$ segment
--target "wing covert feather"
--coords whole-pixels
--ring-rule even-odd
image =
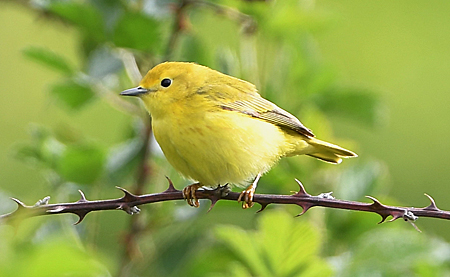
[[[264,120],[268,122],[294,131],[307,137],[313,137],[315,136],[312,131],[303,125],[295,116],[280,108],[273,103],[261,97],[254,85],[248,82],[225,75],[221,76],[226,77],[221,84],[209,84],[196,90],[196,94],[203,95],[215,105],[219,105],[222,109],[240,112],[247,115]]]
[[[296,117],[282,109],[277,106],[271,102],[259,96],[257,97],[252,96],[247,100],[238,100],[233,102],[221,104],[221,107],[225,109],[236,111],[264,120],[273,124],[293,130],[305,136],[310,137],[315,137],[311,130],[304,126]]]

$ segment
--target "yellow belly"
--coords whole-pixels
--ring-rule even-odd
[[[206,186],[214,186],[227,183],[239,185],[243,185],[260,173],[266,172],[281,157],[289,152],[289,139],[283,131],[274,125],[247,115],[231,111],[227,112],[212,112],[198,116],[187,117],[169,116],[153,120],[154,134],[166,157],[173,167],[185,176]],[[291,148],[297,147],[292,144]]]

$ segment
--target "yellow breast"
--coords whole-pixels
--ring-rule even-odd
[[[207,112],[186,114],[178,116],[175,108],[170,113],[160,118],[154,118],[153,127],[155,136],[169,162],[181,173],[185,176],[207,186],[213,186],[229,183],[243,186],[248,181],[253,178],[260,172],[265,173],[286,151],[279,146],[286,145],[286,136],[277,126],[238,112],[220,110]]]

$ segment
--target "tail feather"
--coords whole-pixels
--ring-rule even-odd
[[[357,157],[357,154],[351,151],[330,143],[316,139],[317,138],[310,138],[307,142],[312,147],[310,151],[308,151],[307,155],[320,159],[324,161],[332,163],[337,164],[341,163],[343,158]]]

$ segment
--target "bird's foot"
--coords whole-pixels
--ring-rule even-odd
[[[246,188],[248,189],[243,190],[239,196],[238,201],[239,202],[243,201],[242,208],[244,209],[251,208],[253,205],[253,198],[255,191],[256,188],[251,185]]]
[[[183,196],[183,197],[187,202],[189,205],[197,208],[200,206],[199,201],[196,196],[196,191],[203,186],[199,183],[196,183],[185,187],[182,192]]]
[[[243,201],[242,208],[244,209],[251,208],[253,205],[253,199],[257,185],[258,182],[262,174],[260,173],[259,173],[254,180],[251,185],[249,185],[244,191],[243,190],[239,196],[238,201],[239,202]]]

